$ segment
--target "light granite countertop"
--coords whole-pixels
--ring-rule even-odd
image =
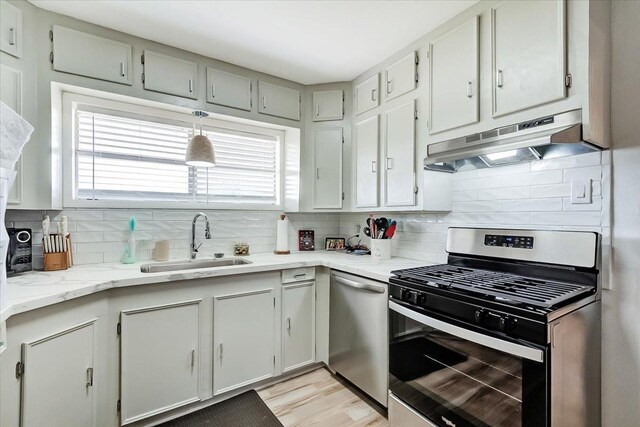
[[[9,278],[7,284],[5,305],[0,313],[0,324],[13,315],[114,288],[213,277],[281,270],[293,268],[323,266],[384,282],[388,280],[391,271],[399,269],[428,265],[429,262],[395,257],[386,261],[375,261],[369,256],[360,256],[331,252],[317,251],[308,253],[298,252],[287,255],[259,254],[246,257],[252,264],[170,272],[150,273],[141,273],[140,266],[150,261],[126,265],[118,263],[95,264],[75,266],[68,270],[51,272],[36,271]]]

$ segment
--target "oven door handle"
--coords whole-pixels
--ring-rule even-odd
[[[544,362],[544,354],[542,350],[514,343],[479,333],[438,320],[427,316],[405,307],[393,301],[389,301],[389,308],[394,311],[417,322],[457,337],[516,356],[536,362]]]

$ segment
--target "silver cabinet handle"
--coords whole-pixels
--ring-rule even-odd
[[[263,109],[266,109],[267,105],[266,96],[264,96],[263,95],[262,100]]]
[[[14,27],[10,27],[9,30],[9,45],[13,46],[14,45],[16,44],[15,37],[15,31]]]
[[[472,88],[473,89],[472,81],[468,81],[467,84],[467,96],[468,98],[472,98],[473,96]]]
[[[294,274],[294,278],[305,277],[306,277],[306,273],[296,273],[298,274]]]
[[[392,88],[391,90],[392,80],[388,80],[387,83],[387,94],[391,94]]]
[[[291,328],[291,319],[289,318],[285,319],[287,320],[287,331],[290,332]]]
[[[86,387],[90,387],[93,386],[93,369],[92,367],[88,367],[86,371]]]
[[[219,345],[219,356],[220,360],[222,360],[223,352],[223,344],[222,341]]]
[[[193,368],[195,364],[195,349],[192,349],[191,354],[191,367]]]
[[[371,164],[371,172],[374,173],[376,172],[376,161],[372,161]]]
[[[372,101],[376,101],[376,91],[377,91],[376,89],[372,89],[371,92],[371,99]]]
[[[190,79],[189,78],[188,83],[189,92],[193,92],[193,81],[194,80]]]
[[[316,168],[316,178],[317,180],[320,179],[319,172],[319,168]],[[295,275],[294,277],[296,277]]]
[[[404,316],[424,325],[477,344],[501,351],[516,356],[537,362],[544,362],[544,355],[542,351],[534,348],[514,343],[466,329],[422,314],[397,303],[393,301],[389,301],[389,309]]]
[[[391,170],[393,167],[393,159],[389,157],[387,157],[386,162],[386,168],[387,170]]]
[[[496,84],[498,88],[502,88],[503,86],[503,71],[499,69],[497,71],[496,81],[497,79]]]
[[[386,289],[382,286],[378,286],[366,283],[362,283],[351,280],[341,277],[337,276],[333,276],[338,283],[357,289],[371,292],[380,293],[384,293]]]
[[[316,117],[318,117],[320,113],[320,106],[318,103],[316,106]]]
[[[121,62],[120,64],[120,68],[121,76],[124,77],[126,76],[125,62]]]
[[[211,96],[214,97],[216,96],[215,87],[216,86],[212,84],[211,87]]]

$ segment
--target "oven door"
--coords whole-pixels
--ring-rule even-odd
[[[480,426],[536,427],[548,425],[548,393],[547,350],[534,346],[502,339],[432,317],[426,312],[390,300],[389,305],[390,338],[389,357],[389,386],[392,393],[434,424],[445,427]]]

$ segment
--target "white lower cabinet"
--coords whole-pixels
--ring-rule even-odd
[[[121,320],[121,424],[126,424],[200,400],[198,392],[199,364],[199,321],[201,300],[189,301],[122,311]]]
[[[213,357],[214,396],[273,376],[275,369],[274,336],[274,323],[275,301],[273,288],[214,297],[213,305],[214,317],[214,338]]]
[[[286,372],[315,362],[315,281],[282,286],[282,371]]]
[[[15,369],[23,369],[22,386],[21,419],[21,427],[41,427],[94,426],[98,425],[96,418],[96,397],[94,391],[94,365],[97,352],[96,327],[97,318],[27,343],[22,344],[22,366]]]

